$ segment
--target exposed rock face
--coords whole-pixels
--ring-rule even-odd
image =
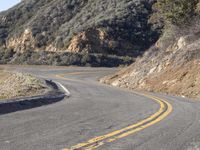
[[[70,44],[67,49],[68,52],[79,53],[77,52],[88,53],[97,53],[112,54],[123,55],[127,55],[132,53],[133,44],[127,41],[127,42],[124,41],[120,43],[119,41],[115,40],[114,39],[112,36],[107,33],[103,29],[97,28],[99,29],[89,29],[86,31],[82,32],[75,36],[74,36],[70,42]],[[120,50],[123,49],[123,51]],[[121,49],[118,49],[119,48]]]
[[[70,42],[70,44],[68,48],[67,47],[67,51],[72,52],[76,52],[74,53],[80,52],[91,53],[96,52],[100,52],[104,50],[103,48],[106,47],[106,43],[108,39],[108,35],[103,31],[100,29],[92,29],[82,32],[75,36],[73,38]]]
[[[200,49],[199,51],[200,40],[199,35],[198,37],[197,34],[189,35],[180,37],[165,49],[159,49],[161,48],[156,46],[161,45],[158,44],[145,53],[143,57],[138,59],[134,64],[112,76],[106,77],[100,81],[111,84],[114,86],[118,86],[126,88],[151,91],[158,92],[163,92],[172,94],[177,95],[190,97],[195,98],[200,98]]]
[[[154,1],[150,0],[113,0],[111,1],[105,0],[40,0],[28,0],[23,1],[13,8],[7,11],[0,13],[0,47],[6,45],[6,48],[12,48],[16,51],[23,52],[27,50],[37,50],[58,51],[81,52],[91,53],[91,52],[116,54],[117,55],[123,55],[129,52],[128,55],[139,55],[156,41],[158,37],[158,32],[152,28],[148,23],[148,19],[151,13],[151,7]]]
[[[15,50],[13,51],[18,51],[23,53],[23,52],[27,50],[31,50],[35,48],[36,46],[36,42],[34,38],[31,30],[30,29],[26,29],[23,34],[19,37],[13,37],[8,40],[6,44],[7,47],[13,49]]]
[[[48,46],[44,47],[42,47],[38,46],[38,42],[36,38],[33,35],[32,30],[28,28],[29,29],[25,29],[24,33],[23,33],[19,36],[9,38],[6,42],[6,47],[10,49],[12,49],[16,52],[18,52],[22,53],[26,51],[32,50],[36,51],[43,50],[51,52],[58,52],[63,50],[60,50],[53,45],[54,44],[49,44]]]

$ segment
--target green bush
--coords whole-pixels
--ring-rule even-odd
[[[199,1],[200,0],[157,0],[157,1],[153,6],[153,10],[154,8],[155,12],[151,17],[150,22],[162,24],[163,21],[165,25],[171,24],[179,26],[183,24],[187,24],[190,20],[196,13],[196,8]]]
[[[14,57],[12,57],[8,59],[4,59],[0,61],[0,63],[6,63],[21,64],[40,65],[50,65],[67,66],[74,65],[79,66],[83,66],[102,67],[115,67],[123,65],[130,65],[134,61],[132,57],[126,56],[122,56],[122,57],[110,55],[94,54],[88,54],[74,53],[70,53],[64,52],[66,53],[62,53],[44,52],[46,51],[38,52],[34,52],[26,51],[28,52],[14,54]],[[1,50],[0,52],[0,56],[4,57],[5,53],[1,53]]]

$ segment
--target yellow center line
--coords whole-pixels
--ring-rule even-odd
[[[64,76],[69,75],[78,75],[85,74],[90,73],[88,74],[96,73],[98,72],[68,72],[70,73],[66,73],[55,75],[56,77],[64,80],[71,81],[79,82],[84,83],[84,81],[83,80],[73,79],[67,78]]]
[[[90,73],[88,74],[96,73],[98,72],[67,72],[69,73],[64,73],[59,75],[75,75],[86,74]]]
[[[159,122],[165,118],[171,113],[173,109],[171,104],[165,100],[162,99],[151,95],[142,93],[138,93],[134,92],[135,93],[142,96],[146,97],[158,103],[160,106],[159,110],[153,114],[149,117],[139,122],[126,127],[109,133],[104,135],[95,137],[91,139],[86,142],[80,143],[74,146],[73,146],[69,149],[62,149],[65,150],[75,150],[79,149],[84,150],[92,150],[97,148],[105,144],[105,143],[109,143],[114,142],[114,141],[128,136],[140,131],[153,125]],[[65,78],[65,76],[69,74],[68,73],[66,74],[56,75],[56,77],[61,78],[66,80],[70,80],[78,82],[83,82],[80,80]],[[76,72],[72,73],[69,73],[75,75],[84,73],[82,72]],[[89,72],[83,72],[86,73],[91,73]],[[94,73],[96,72],[91,72]]]

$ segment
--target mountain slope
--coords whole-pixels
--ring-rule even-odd
[[[111,84],[114,86],[118,86],[127,88],[131,89],[152,91],[155,92],[161,92],[169,94],[177,95],[185,97],[200,98],[200,10],[200,0],[189,1],[191,0],[176,0],[178,1],[170,0],[158,0],[153,6],[154,11],[151,16],[149,20],[155,26],[165,25],[161,35],[155,45],[150,48],[143,56],[137,59],[135,63],[119,72],[114,75],[112,75],[101,80],[103,82]]]
[[[18,52],[24,52],[28,50],[34,50],[38,51],[41,50],[57,52],[60,51],[79,53],[101,53],[105,54],[128,55],[135,56],[140,54],[157,40],[158,36],[158,32],[151,28],[151,27],[148,23],[148,19],[151,13],[152,0],[75,0],[23,0],[22,2],[13,8],[5,12],[0,13],[0,45],[6,49],[13,49]]]
[[[157,43],[144,54],[143,57],[137,59],[135,63],[128,67],[122,70],[116,74],[105,78],[100,81],[111,84],[114,86],[118,86],[131,89],[152,91],[157,92],[162,92],[176,95],[189,97],[194,98],[200,98],[200,34],[199,17],[197,17],[187,28],[171,29],[171,35],[169,36],[170,31],[165,32],[165,33],[157,42]],[[168,37],[167,39],[165,34],[167,33]]]

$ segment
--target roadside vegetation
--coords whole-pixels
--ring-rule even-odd
[[[196,16],[198,12],[197,5],[199,2],[199,0],[158,0],[153,6],[154,13],[153,14],[151,17],[151,21],[154,23],[164,23],[165,26],[170,25],[174,25],[181,26],[187,24],[189,24],[192,19]]]
[[[149,20],[149,24],[150,22],[154,27],[162,29],[162,33],[159,39],[159,43],[163,46],[162,49],[165,49],[171,44],[178,38],[185,35],[194,34],[198,32],[199,32],[200,28],[199,19],[200,21],[200,10],[199,12],[200,1],[198,0],[157,0],[157,2],[152,6],[153,12]]]
[[[63,53],[49,52],[43,51],[37,52],[31,51],[27,51],[23,53],[17,53],[10,49],[11,50],[3,51],[0,50],[0,64],[20,64],[41,65],[48,65],[67,66],[71,65],[82,66],[103,67],[113,67],[124,66],[129,65],[134,62],[134,58],[127,56],[105,55],[107,54],[93,54],[73,53],[66,53],[68,52]]]

